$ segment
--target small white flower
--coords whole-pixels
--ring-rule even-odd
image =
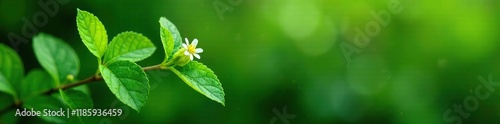
[[[203,49],[201,48],[196,48],[197,44],[198,44],[198,40],[196,39],[193,40],[191,44],[189,44],[189,41],[186,37],[185,40],[186,43],[183,43],[182,46],[187,50],[183,53],[186,55],[190,56],[190,59],[193,60],[193,56],[197,58],[198,59],[200,59],[201,58],[199,54],[203,52]]]

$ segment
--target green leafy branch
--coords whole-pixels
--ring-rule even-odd
[[[31,70],[25,77],[22,61],[15,51],[1,43],[0,46],[0,91],[12,96],[14,102],[5,109],[0,110],[0,115],[4,115],[12,109],[21,107],[39,109],[62,108],[66,106],[72,109],[86,109],[94,107],[90,96],[90,92],[85,84],[102,80],[106,83],[111,92],[122,102],[138,112],[145,105],[149,95],[150,85],[145,71],[154,70],[170,70],[190,87],[209,98],[224,105],[225,103],[223,87],[214,72],[201,62],[193,61],[195,57],[199,59],[203,49],[197,48],[198,40],[194,39],[190,44],[187,38],[184,45],[180,34],[175,25],[164,17],[160,18],[160,35],[165,54],[164,60],[155,66],[142,67],[135,63],[151,56],[156,49],[153,43],[145,36],[139,33],[128,31],[120,33],[108,43],[108,37],[104,26],[98,18],[89,12],[78,9],[76,19],[78,31],[83,43],[97,59],[98,68],[95,74],[83,80],[75,81],[74,77],[78,76],[80,62],[76,53],[70,46],[60,39],[45,33],[41,33],[33,37],[33,48],[37,59],[44,70],[37,69]],[[64,118],[52,117],[40,117],[43,119],[53,123],[65,122]],[[79,117],[79,122],[84,122],[85,118]],[[59,95],[53,95],[59,91]]]

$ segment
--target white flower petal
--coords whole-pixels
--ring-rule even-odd
[[[190,55],[189,51],[187,50],[185,50],[184,54],[186,55]]]
[[[190,60],[193,60],[193,56],[194,55],[190,54]]]
[[[202,58],[200,56],[200,55],[195,53],[194,56],[198,59]]]
[[[188,48],[187,44],[183,43],[182,45],[184,49],[185,47],[187,49]]]
[[[197,46],[198,42],[198,40],[196,39],[194,39],[191,44],[191,45],[196,46]]]
[[[189,45],[189,41],[186,37],[185,40],[185,41],[187,45]]]
[[[202,53],[203,51],[203,49],[201,48],[196,48],[195,51],[195,53]]]

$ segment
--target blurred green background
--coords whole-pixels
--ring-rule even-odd
[[[218,76],[222,83],[226,96],[226,106],[224,107],[194,91],[169,71],[150,71],[151,91],[147,104],[138,113],[120,103],[103,82],[89,84],[95,108],[121,108],[126,112],[122,117],[92,117],[87,123],[239,123],[244,124],[267,123],[390,123],[423,124],[455,122],[446,119],[453,117],[460,119],[462,123],[500,123],[500,96],[499,89],[489,92],[483,88],[480,93],[490,93],[488,98],[471,102],[468,96],[475,96],[477,86],[483,86],[477,77],[483,77],[487,80],[491,73],[493,81],[500,82],[500,60],[498,55],[500,44],[497,38],[500,34],[500,2],[495,0],[437,0],[399,0],[402,11],[398,14],[391,14],[391,19],[387,26],[380,25],[380,33],[370,38],[368,46],[362,48],[353,41],[357,35],[356,28],[364,31],[367,24],[378,21],[370,12],[388,11],[388,4],[398,1],[344,0],[180,0],[149,1],[127,0],[116,1],[96,0],[71,0],[65,4],[59,4],[56,15],[48,18],[48,24],[36,28],[40,32],[45,32],[61,38],[70,44],[77,52],[81,62],[81,71],[77,77],[82,79],[94,74],[97,68],[95,58],[82,43],[76,28],[76,8],[86,10],[97,16],[104,24],[110,39],[119,33],[125,31],[134,31],[144,34],[157,46],[157,50],[153,56],[138,63],[143,66],[155,65],[163,60],[162,44],[160,40],[158,19],[163,16],[167,18],[175,24],[184,38],[192,39],[196,38],[200,41],[198,46],[204,49],[200,61],[209,66]],[[45,10],[37,3],[56,0],[0,0],[0,41],[5,44],[12,45],[6,34],[11,33],[22,35],[23,19],[32,20],[34,14]],[[18,45],[19,53],[25,66],[25,72],[40,67],[33,52],[31,38],[25,36],[29,41]],[[454,104],[459,105],[469,104],[478,108],[472,111],[462,108],[469,116],[463,117],[453,111],[449,116],[444,114],[448,109],[454,111]],[[342,44],[354,47],[360,51],[346,57],[342,50]],[[37,118],[23,117],[17,122],[22,123],[39,123],[44,121]],[[290,118],[283,118],[282,114],[291,114]]]

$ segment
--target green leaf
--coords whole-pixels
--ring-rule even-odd
[[[0,103],[0,110],[2,110],[7,107],[9,107],[13,102],[14,104],[14,99],[13,101],[12,96],[9,95],[11,94],[5,94],[7,93],[0,92],[0,101],[3,101],[1,102]]]
[[[61,95],[61,96],[66,103],[72,110],[79,109],[89,109],[93,108],[93,103],[91,98],[90,97],[90,96],[83,92],[78,90],[69,89],[65,91],[64,91],[60,89],[59,91]],[[79,119],[83,124],[85,120],[85,118],[78,116]]]
[[[24,74],[24,69],[23,64],[20,58],[14,50],[9,47],[4,45],[5,44],[0,44],[0,86],[3,88],[0,88],[0,92],[5,92],[10,94],[16,96],[16,88],[21,82],[22,78]]]
[[[45,109],[53,111],[57,111],[63,108],[63,111],[67,111],[67,110],[65,106],[61,101],[55,98],[50,96],[46,96],[42,95],[43,96],[37,96],[27,100],[24,102],[23,106],[28,112],[32,108],[36,111],[40,111],[42,112],[41,114],[43,115],[43,110]],[[44,120],[53,123],[64,123],[67,121],[67,117],[60,116],[39,116]]]
[[[82,92],[88,95],[91,95],[89,87],[86,85],[79,85],[81,86],[77,86],[71,89],[76,90],[77,90]]]
[[[145,73],[140,66],[132,62],[128,61],[117,61],[110,63],[106,66],[100,65],[100,69],[102,76],[106,83],[109,88],[116,97],[121,101],[132,108],[139,112],[141,107],[145,104],[148,97],[150,88],[149,81]]]
[[[100,59],[104,54],[107,47],[108,41],[108,37],[104,26],[100,20],[95,16],[89,12],[78,9],[77,18],[77,26],[79,33],[80,37],[90,52]]]
[[[3,74],[0,73],[0,91],[13,95],[17,93],[15,92],[14,88],[11,85],[5,78],[3,75]]]
[[[65,81],[68,75],[72,75],[76,77],[79,71],[79,60],[74,50],[70,46],[60,39],[44,33],[40,33],[33,38],[33,46],[35,54],[37,59],[45,70],[51,75],[54,80],[58,86],[61,82]]]
[[[104,58],[104,63],[109,62],[111,62],[117,60],[127,60],[135,62],[142,60],[152,55],[156,49],[156,48],[152,42],[146,37],[141,34],[134,32],[123,32],[114,37],[110,43],[108,48],[106,51]]]
[[[162,42],[165,52],[165,58],[164,63],[168,61],[169,56],[173,56],[173,52],[174,54],[180,47],[182,43],[182,39],[179,32],[174,24],[164,17],[161,17],[159,21],[160,25],[160,34]]]
[[[224,96],[225,96],[222,86],[222,85],[213,71],[206,66],[199,62],[193,61],[178,69],[172,68],[170,69],[181,79],[188,85],[197,91],[209,98],[224,105],[225,105],[225,100]]]
[[[16,110],[13,109],[7,112],[2,115],[0,115],[0,124],[17,124],[20,117],[19,116],[15,116]]]
[[[18,116],[15,116],[15,112],[13,108],[12,110],[8,111],[4,111],[7,112],[2,114],[4,115],[0,115],[0,124],[15,124],[16,122],[19,118]],[[4,110],[12,105],[14,102],[11,95],[1,92],[0,93],[0,110]]]
[[[38,95],[44,91],[51,89],[53,87],[55,87],[53,81],[53,80],[47,72],[43,70],[37,69],[35,69],[30,71],[22,82],[20,88],[20,97],[21,99],[25,99]]]
[[[64,91],[60,90],[60,93],[62,97],[67,104],[71,109],[82,109],[93,108],[93,105],[92,100],[89,95],[79,90],[67,89],[69,90]]]

